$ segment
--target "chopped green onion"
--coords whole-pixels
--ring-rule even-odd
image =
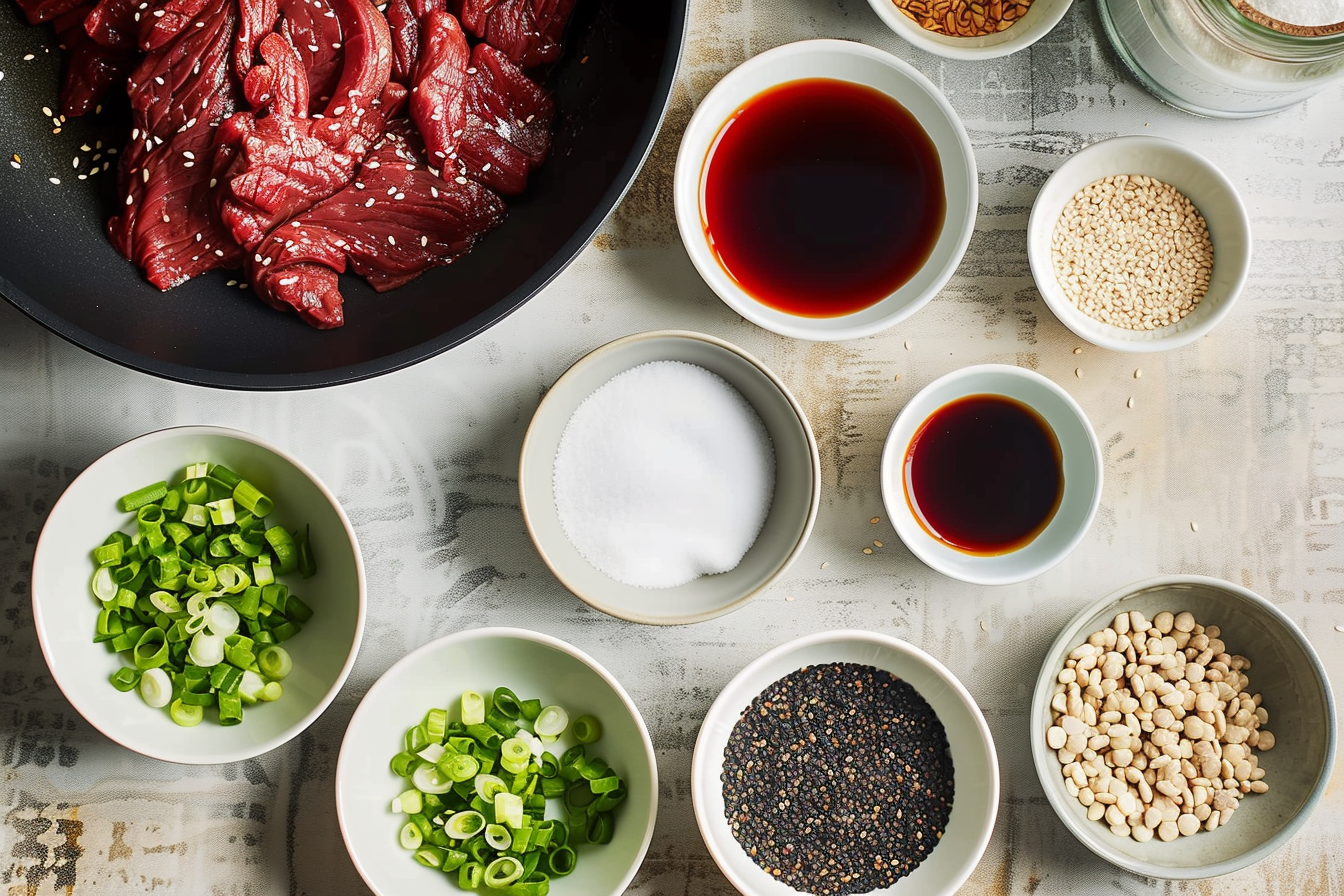
[[[423,842],[423,835],[420,829],[412,822],[408,821],[403,826],[399,835],[399,841],[402,848],[409,850],[414,850],[420,847]]]
[[[242,479],[235,487],[232,495],[233,501],[240,505],[258,518],[263,518],[271,514],[275,508],[273,502],[248,481]]]
[[[242,706],[241,699],[237,692],[219,691],[217,695],[218,711],[218,718],[220,726],[227,726],[242,723]]]
[[[203,708],[198,705],[189,705],[179,699],[173,701],[169,709],[170,718],[178,725],[184,727],[193,727],[199,724],[203,718]]]
[[[151,707],[158,708],[165,706],[170,702],[172,694],[172,684],[166,672],[160,666],[146,670],[140,677],[139,684],[139,692],[145,703]]]
[[[521,862],[512,856],[501,856],[486,866],[483,880],[487,887],[498,889],[508,886],[521,877],[523,873],[523,866]]]
[[[467,726],[479,725],[485,722],[485,710],[484,699],[478,692],[468,691],[461,696],[461,715],[463,724]]]
[[[571,730],[576,741],[581,744],[590,744],[601,738],[602,728],[600,723],[593,715],[583,715],[573,721]]]
[[[443,794],[451,790],[453,783],[452,779],[440,772],[435,764],[426,762],[415,769],[412,778],[413,785],[422,792],[432,794]]]
[[[117,503],[118,508],[123,512],[134,512],[146,505],[161,501],[168,493],[167,483],[162,481],[138,489],[120,498]]]
[[[468,890],[474,890],[479,888],[482,882],[484,874],[484,866],[478,861],[468,861],[460,867],[458,881],[460,888]]]
[[[561,707],[557,705],[550,705],[541,709],[533,725],[533,730],[537,735],[552,736],[558,736],[563,733],[568,726],[569,720],[567,712]]]
[[[574,870],[576,863],[576,856],[574,850],[567,846],[561,846],[547,853],[547,866],[550,874],[558,877],[567,875]]]
[[[486,824],[484,835],[487,844],[497,851],[508,850],[512,842],[512,836],[509,830],[505,825],[497,823]]]
[[[495,795],[493,802],[496,822],[503,824],[515,829],[522,827],[523,811],[523,799],[515,793],[501,792]]]
[[[262,674],[272,680],[282,680],[292,671],[293,665],[291,656],[284,648],[277,645],[268,645],[257,654],[257,662]]]
[[[199,631],[193,636],[188,655],[194,664],[205,667],[213,666],[224,660],[224,640],[222,636],[211,634],[204,631]]]
[[[464,810],[455,813],[446,820],[444,827],[451,839],[466,840],[486,830],[487,824],[482,813],[472,810]]]
[[[421,812],[424,807],[423,794],[417,789],[412,788],[405,791],[392,801],[392,811],[397,813],[414,814]]]
[[[135,688],[139,682],[141,675],[140,670],[124,667],[120,667],[109,677],[113,687],[119,691],[126,692]]]
[[[486,803],[492,803],[497,793],[508,792],[508,786],[500,777],[490,774],[480,774],[475,778],[474,789],[477,796]]]

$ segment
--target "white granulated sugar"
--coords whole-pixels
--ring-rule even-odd
[[[703,367],[678,361],[658,361],[639,365],[612,378],[577,406],[562,435],[554,463],[553,490],[560,523],[574,547],[596,568],[619,582],[645,588],[667,588],[735,568],[757,538],[770,508],[775,482],[775,459],[769,435],[754,409],[734,387]]]

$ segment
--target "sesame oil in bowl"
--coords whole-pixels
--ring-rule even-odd
[[[724,272],[753,299],[782,312],[807,317],[834,317],[869,308],[907,283],[930,258],[947,214],[942,171],[936,146],[914,115],[895,99],[869,86],[827,78],[807,78],[778,84],[748,99],[727,119],[712,143],[702,171],[701,221],[705,237]]]

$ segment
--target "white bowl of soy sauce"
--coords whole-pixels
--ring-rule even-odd
[[[1013,366],[987,364],[963,368],[935,380],[918,392],[897,415],[883,450],[880,478],[884,504],[898,536],[922,562],[950,577],[975,584],[1009,584],[1033,578],[1061,562],[1085,536],[1100,503],[1103,474],[1099,442],[1082,408],[1063,388],[1038,373]]]
[[[797,339],[839,341],[874,335],[909,317],[929,302],[951,278],[968,247],[977,209],[977,174],[971,144],[957,113],[936,86],[910,64],[874,47],[845,40],[809,40],[779,46],[751,58],[725,76],[700,103],[683,136],[674,174],[674,202],[679,231],[693,264],[715,294],[742,317],[770,331]]]

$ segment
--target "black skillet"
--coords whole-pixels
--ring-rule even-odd
[[[354,277],[342,277],[347,323],[337,331],[315,331],[292,315],[271,310],[249,291],[226,285],[236,272],[213,272],[165,293],[153,288],[108,242],[102,225],[113,210],[116,160],[106,149],[125,143],[128,115],[111,105],[98,117],[64,123],[58,135],[43,107],[57,111],[58,55],[50,28],[28,26],[10,0],[0,2],[0,294],[32,318],[69,341],[123,365],[169,379],[222,388],[269,390],[311,388],[359,380],[407,366],[454,347],[491,326],[536,294],[585,247],[633,180],[651,146],[666,109],[685,32],[688,0],[579,0],[567,33],[565,54],[547,77],[557,103],[557,127],[551,156],[533,176],[526,193],[510,202],[507,220],[462,260],[381,296]],[[98,152],[110,169],[87,175]]]

